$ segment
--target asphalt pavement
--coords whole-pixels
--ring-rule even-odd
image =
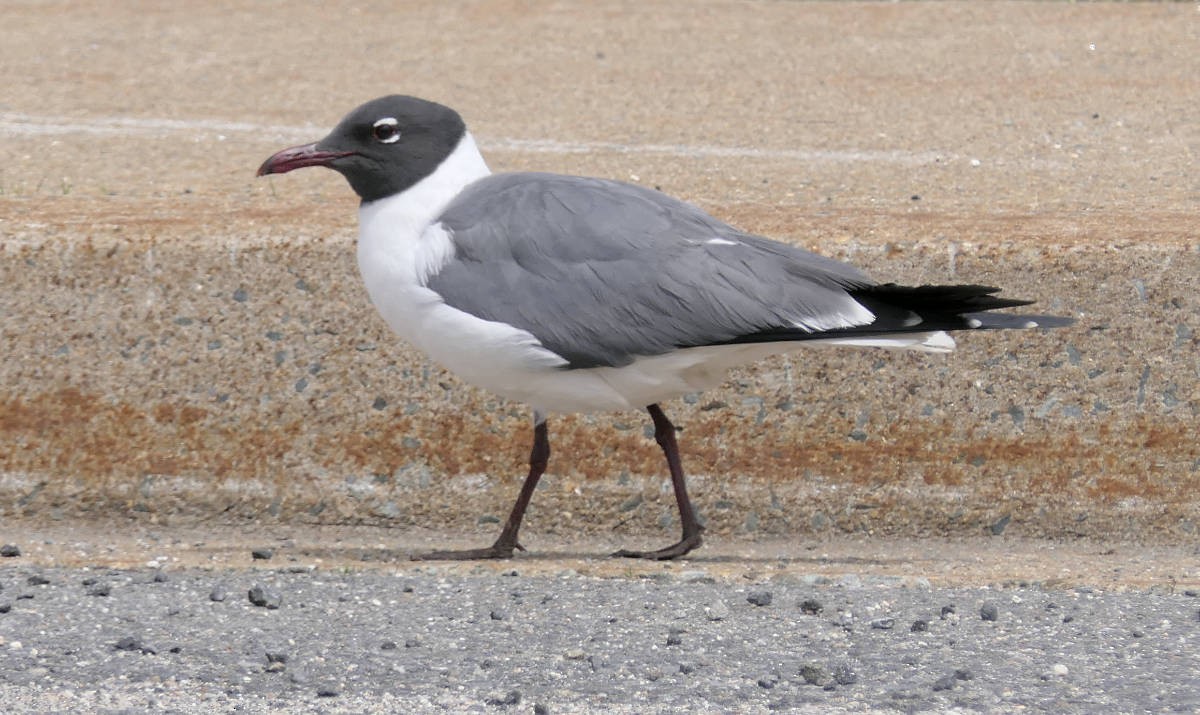
[[[302,566],[242,571],[2,567],[0,599],[0,695],[7,712],[541,712],[1057,712],[1193,712],[1200,707],[1200,603],[1196,591],[1115,593],[1088,588],[933,588],[924,580],[855,576],[733,580],[716,578],[702,567],[641,578],[596,578],[565,568],[555,575],[526,576],[518,563],[498,574],[446,575],[434,564],[396,574],[373,570],[313,570]]]

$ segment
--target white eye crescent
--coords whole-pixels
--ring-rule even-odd
[[[381,143],[388,144],[395,143],[399,139],[401,134],[398,120],[392,117],[387,117],[377,120],[372,127],[372,136]]]

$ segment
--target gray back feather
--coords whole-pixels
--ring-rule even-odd
[[[740,232],[691,205],[655,191],[620,182],[545,174],[517,173],[490,176],[471,185],[446,208],[439,221],[450,232],[457,253],[428,283],[449,305],[482,318],[511,324],[532,333],[546,348],[564,357],[572,368],[626,365],[636,357],[664,353],[679,348],[722,343],[756,331],[825,321],[846,314],[851,303],[845,289],[874,283],[852,266],[787,245]]]

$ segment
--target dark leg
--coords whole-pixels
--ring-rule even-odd
[[[517,541],[519,528],[538,481],[546,469],[550,453],[547,424],[544,420],[535,424],[533,445],[531,451],[529,472],[522,486],[521,490],[499,537],[491,547],[456,551],[438,551],[413,557],[414,560],[466,560],[511,558],[515,549],[525,550]]]
[[[675,428],[657,404],[652,404],[647,409],[655,425],[655,438],[666,456],[682,524],[682,539],[675,544],[655,551],[641,551],[619,550],[612,556],[661,560],[669,560],[686,554],[702,544],[701,535],[704,529],[698,522],[686,490],[685,480],[675,436]]]

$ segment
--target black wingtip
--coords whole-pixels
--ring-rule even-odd
[[[857,300],[875,301],[911,310],[919,314],[928,312],[945,313],[959,313],[991,310],[1029,305],[1035,302],[1030,300],[996,297],[1001,288],[973,284],[957,285],[932,285],[910,286],[888,283],[855,288],[849,292]]]
[[[1024,329],[1055,328],[1068,327],[1076,323],[1075,318],[1046,315],[1018,315],[998,313],[964,313],[961,318],[965,320],[969,329]]]

